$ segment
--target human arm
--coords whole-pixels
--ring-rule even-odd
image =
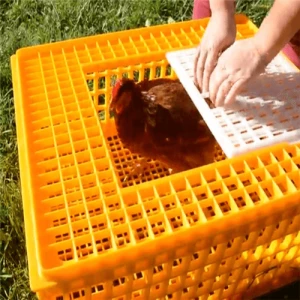
[[[278,54],[283,47],[293,36],[300,28],[300,1],[296,0],[275,0],[272,8],[254,37],[247,39],[238,41],[222,53],[220,57],[217,65],[211,75],[209,86],[210,99],[216,106],[220,106],[232,103],[239,92],[251,78],[253,78],[261,73],[269,62]]]
[[[212,15],[196,53],[194,65],[194,80],[196,85],[200,87],[202,91],[208,91],[210,76],[217,62],[219,54],[232,44],[234,42],[236,35],[236,26],[234,18],[235,10],[235,0],[210,0],[210,7]]]
[[[254,37],[254,42],[257,49],[260,54],[269,62],[277,55],[284,46],[296,33],[300,28],[300,0],[275,0],[274,4],[270,11],[269,15],[265,18],[258,32]],[[284,17],[282,16],[284,11]]]
[[[219,12],[229,14],[234,14],[235,12],[235,0],[210,0],[210,6],[212,13],[212,15]]]

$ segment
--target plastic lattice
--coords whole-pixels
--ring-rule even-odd
[[[116,172],[119,178],[119,181],[122,187],[133,186],[133,185],[142,183],[160,178],[170,175],[170,173],[167,168],[163,166],[157,161],[149,159],[146,160],[148,168],[144,172],[141,176],[137,175],[131,175],[132,168],[133,164],[143,159],[140,155],[132,154],[129,150],[125,148],[117,135],[115,135],[107,138],[108,143],[111,154]]]
[[[280,54],[266,67],[265,72],[255,79],[251,81],[243,91],[238,95],[234,104],[227,107],[210,108],[201,96],[199,91],[193,83],[193,64],[196,48],[177,51],[167,53],[167,58],[176,73],[189,94],[191,98],[211,130],[223,151],[227,157],[231,157],[257,149],[285,141],[294,142],[300,141],[300,131],[299,127],[300,117],[300,72]]]

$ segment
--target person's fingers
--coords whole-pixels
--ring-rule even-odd
[[[245,78],[240,78],[233,84],[230,90],[225,98],[224,103],[226,105],[228,105],[234,102],[238,93],[242,90],[248,80]]]
[[[209,84],[209,91],[210,99],[215,106],[216,104],[216,97],[219,89],[222,83],[226,80],[228,76],[225,69],[219,65],[217,65],[214,69],[210,77]]]
[[[217,107],[225,105],[224,104],[224,102],[227,95],[231,89],[234,84],[235,83],[231,81],[229,77],[228,77],[221,83],[217,91],[216,97],[215,100],[215,104]]]
[[[194,69],[193,73],[194,77],[194,85],[195,83],[197,87],[198,86],[197,77],[197,71],[198,61],[200,56],[200,52],[201,48],[200,45],[199,45],[196,50],[196,54],[194,60]]]
[[[206,59],[205,64],[203,75],[202,86],[202,92],[207,92],[209,89],[209,80],[212,73],[216,65],[219,53],[216,51],[211,50],[208,54]]]
[[[203,75],[205,63],[207,56],[207,51],[203,49],[204,50],[200,50],[200,55],[197,63],[196,78],[198,85],[200,88],[203,93],[202,81],[203,79]]]

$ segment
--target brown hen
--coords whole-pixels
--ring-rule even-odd
[[[177,80],[166,79],[148,80],[137,83],[129,79],[123,78],[117,82],[113,89],[112,98],[110,105],[110,111],[114,114],[115,122],[118,134],[125,147],[126,147],[132,152],[147,158],[158,160],[174,171],[172,172],[178,172],[214,162],[214,149],[216,142],[213,136],[187,93],[181,83]]]

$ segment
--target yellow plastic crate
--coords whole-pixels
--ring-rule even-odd
[[[151,77],[176,77],[165,59],[165,52],[197,45],[208,23],[205,19],[102,35],[21,49],[12,58],[12,67],[26,237],[31,287],[41,299],[63,300],[68,299],[232,299],[252,297],[285,284],[299,276],[300,254],[300,145],[279,145],[227,160],[218,148],[215,156],[219,162],[170,176],[157,162],[153,161],[149,172],[142,178],[123,182],[130,163],[137,157],[124,148],[117,136],[113,121],[109,118],[107,103],[110,98],[112,80],[125,74],[140,80],[146,75]],[[238,38],[250,37],[257,29],[245,15],[236,15]]]

